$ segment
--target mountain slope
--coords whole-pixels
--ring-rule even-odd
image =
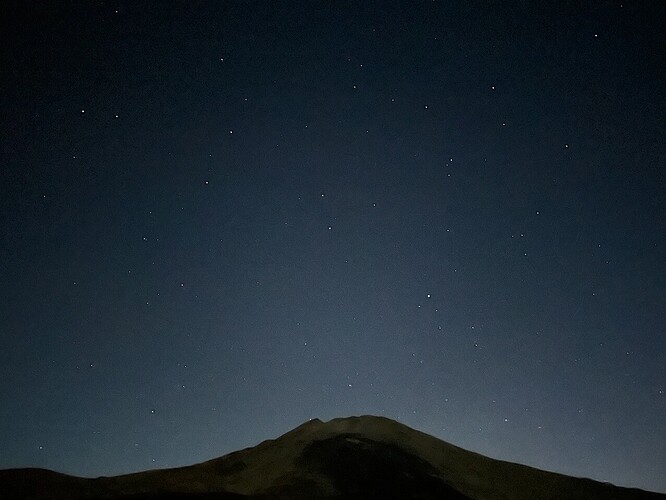
[[[16,469],[0,471],[0,489],[7,499],[123,499],[127,500],[206,499],[270,499],[375,499],[379,498],[412,499],[595,499],[666,499],[666,495],[619,487],[604,483],[547,472],[516,464],[491,459],[462,449],[388,419],[374,416],[339,418],[326,422],[311,420],[278,438],[213,460],[187,467],[92,479],[77,478],[39,469]]]

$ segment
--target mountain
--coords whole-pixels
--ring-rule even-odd
[[[666,495],[547,472],[525,466],[492,459],[457,447],[389,419],[373,416],[338,418],[327,422],[311,420],[276,439],[199,464],[186,467],[91,479],[79,478],[41,469],[13,469],[0,471],[0,496],[6,500],[45,499],[59,500],[94,499],[132,500],[221,499],[494,499],[666,499]]]

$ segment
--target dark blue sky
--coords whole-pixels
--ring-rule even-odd
[[[371,413],[390,417],[472,451],[549,470],[666,492],[666,298],[666,181],[665,9],[661,2],[414,2],[120,2],[4,3],[1,67],[0,282],[0,467],[37,466],[80,475],[106,475],[199,462],[276,436],[309,419]]]

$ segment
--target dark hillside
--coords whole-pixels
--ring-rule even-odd
[[[621,487],[586,479],[566,476],[489,458],[462,449],[388,419],[379,417],[365,416],[336,419],[326,422],[312,420],[279,437],[207,462],[187,467],[92,479],[79,478],[40,469],[16,469],[0,471],[0,487],[6,500],[45,499],[51,500],[104,499],[110,500],[243,499],[448,499],[452,500],[475,499],[583,499],[587,500],[664,499],[666,495]]]

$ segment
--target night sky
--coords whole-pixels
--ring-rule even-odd
[[[307,420],[372,413],[392,418],[469,450],[554,471],[666,492],[666,104],[664,2],[498,2],[438,1],[389,2],[310,1],[202,2],[3,2],[0,59],[1,130],[0,185],[0,467],[37,466],[83,476],[108,475],[197,463],[272,438]]]

